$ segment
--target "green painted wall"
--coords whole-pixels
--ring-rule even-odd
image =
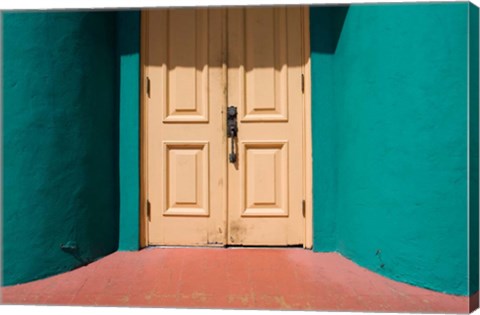
[[[470,3],[469,9],[469,84],[469,154],[469,224],[469,293],[471,294],[479,290],[479,177],[479,117],[479,21],[479,8]]]
[[[8,285],[40,278],[77,267],[116,250],[118,245],[118,116],[115,55],[116,51],[115,30],[116,14],[109,12],[80,12],[40,13],[3,13],[3,197],[3,284]],[[61,243],[72,248],[62,250]]]
[[[312,113],[314,153],[314,250],[321,251],[335,249],[360,265],[397,280],[440,291],[464,295],[468,294],[467,279],[467,85],[468,3],[446,4],[354,5],[348,7],[311,7],[311,20],[313,103]],[[321,37],[326,32],[331,38]],[[335,236],[335,242],[331,236],[331,230]]]
[[[139,246],[139,190],[140,186],[139,179],[139,117],[140,109],[139,105],[140,79],[140,61],[139,57],[140,45],[140,11],[119,11],[117,15],[118,68],[119,72],[119,83],[120,90],[119,97],[120,115],[119,119],[120,147],[119,163],[120,181],[120,223],[119,250],[137,250]]]
[[[335,101],[335,95],[342,92],[337,89],[333,79],[335,74],[334,61],[336,48],[348,7],[343,6],[325,7],[311,7],[310,14],[311,48],[312,54],[311,58],[312,86],[312,142],[313,164],[313,195],[314,199],[313,224],[313,238],[314,250],[327,252],[336,250],[337,228],[338,183],[338,166],[337,162],[338,146],[338,111]]]

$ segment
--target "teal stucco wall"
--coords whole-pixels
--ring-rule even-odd
[[[119,11],[117,15],[117,46],[119,81],[119,106],[120,110],[119,125],[119,157],[120,215],[119,250],[139,250],[139,229],[140,225],[139,210],[140,203],[139,194],[140,183],[139,178],[139,153],[140,129],[139,125],[140,103],[140,15],[140,11]]]
[[[51,13],[40,12],[36,13],[3,13],[3,20],[3,217],[3,284],[7,285],[29,281],[72,269],[115,251],[118,246],[118,116],[115,55],[116,51],[115,28],[116,14],[111,12],[77,12]]]
[[[312,112],[312,143],[313,165],[313,240],[314,250],[327,252],[337,250],[337,224],[342,224],[337,219],[338,191],[338,144],[338,109],[335,96],[341,92],[334,82],[334,76],[336,72],[334,68],[335,51],[348,7],[344,6],[331,7],[310,7],[311,56]]]
[[[360,265],[393,279],[436,290],[461,295],[469,295],[467,264],[467,178],[468,34],[469,3],[449,4],[352,5],[343,7],[311,7],[313,161],[314,179],[314,251],[336,250]]]
[[[469,293],[477,292],[479,288],[479,175],[479,99],[479,8],[470,3],[469,8],[469,104]]]

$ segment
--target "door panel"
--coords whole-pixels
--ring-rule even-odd
[[[208,44],[209,38],[208,21],[209,15],[207,10],[171,10],[166,12],[166,39],[164,48],[168,62],[165,81],[164,107],[164,122],[184,122],[189,121],[208,122],[209,82]]]
[[[252,216],[288,216],[288,173],[287,169],[288,165],[288,144],[284,141],[276,142],[242,142],[243,167],[244,173],[241,174],[242,202],[241,209],[243,209],[241,217]]]
[[[245,71],[240,71],[238,81],[246,83],[244,87],[240,86],[239,89],[245,91],[245,100],[241,105],[244,109],[244,115],[241,121],[284,121],[288,120],[287,105],[287,63],[286,18],[287,8],[261,8],[257,9],[249,8],[244,10],[244,24],[236,26],[240,28],[231,32],[238,32],[240,42],[236,43],[239,49],[243,49]]]
[[[228,10],[228,105],[238,106],[238,139],[239,155],[236,163],[228,165],[228,243],[236,245],[285,245],[304,244],[304,219],[302,211],[303,189],[303,97],[301,89],[302,63],[302,42],[301,9],[297,7],[270,7],[268,8],[237,8]]]
[[[209,216],[209,169],[208,142],[164,142],[164,150],[165,155],[163,159],[164,166],[163,169],[165,174],[163,184],[164,190],[163,199],[165,203],[164,208],[164,215],[193,216]]]
[[[223,244],[225,239],[226,181],[226,145],[223,128],[223,111],[226,105],[223,51],[224,42],[223,37],[225,11],[218,9],[213,10],[199,9],[175,9],[173,10],[151,10],[147,12],[148,38],[146,75],[150,78],[150,98],[147,98],[148,196],[151,207],[151,216],[148,226],[149,244],[164,245],[196,245]]]

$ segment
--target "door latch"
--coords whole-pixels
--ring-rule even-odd
[[[237,121],[237,108],[234,106],[229,106],[227,110],[227,137],[232,139],[231,140],[231,151],[229,155],[229,162],[232,163],[236,163],[237,159],[237,155],[235,151],[235,147],[236,145],[235,141],[237,137],[238,130]]]

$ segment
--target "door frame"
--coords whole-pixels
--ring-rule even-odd
[[[309,17],[309,6],[305,4],[302,8],[303,54],[303,61],[302,72],[304,76],[303,111],[303,173],[304,177],[303,186],[305,205],[305,229],[304,248],[311,249],[313,244],[313,214],[312,197],[313,193],[312,188],[313,184],[312,167],[312,144],[311,121],[311,75],[310,42]],[[148,246],[148,227],[147,220],[148,180],[147,159],[148,155],[147,148],[147,119],[146,115],[147,109],[146,92],[147,86],[145,73],[146,65],[146,54],[148,50],[148,16],[145,9],[141,11],[140,52],[140,153],[140,159],[140,181],[139,216],[140,220],[139,238],[140,248]]]

